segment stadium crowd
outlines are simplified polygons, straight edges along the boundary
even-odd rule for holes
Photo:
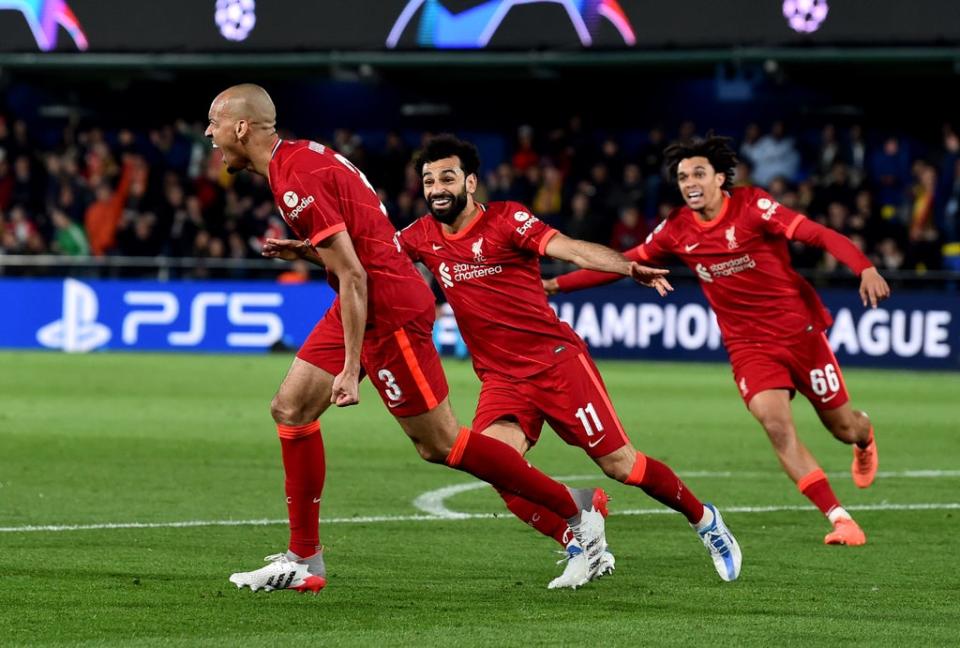
[[[203,124],[179,121],[146,131],[73,124],[36,138],[24,119],[0,112],[0,254],[40,254],[227,259],[258,258],[262,239],[286,233],[265,180],[253,174],[228,175],[203,136]],[[856,124],[840,129],[829,123],[794,136],[781,121],[766,125],[750,123],[738,139],[741,160],[735,182],[764,187],[779,201],[849,236],[881,269],[931,270],[960,268],[960,138],[951,126],[944,126],[940,142],[927,143],[883,132],[867,132]],[[508,144],[506,160],[485,160],[480,200],[517,200],[530,206],[537,215],[573,237],[601,242],[623,251],[641,242],[654,225],[681,201],[662,168],[662,150],[671,139],[697,133],[697,125],[686,121],[671,131],[655,126],[638,139],[588,132],[576,116],[563,127],[542,133],[527,125],[518,128]],[[394,132],[376,138],[383,145],[368,146],[359,134],[339,128],[328,143],[366,172],[399,229],[426,212],[418,176],[410,163],[417,144]],[[836,262],[819,250],[797,247],[793,251],[797,267],[833,271]],[[630,139],[643,142],[630,148],[620,144]]]

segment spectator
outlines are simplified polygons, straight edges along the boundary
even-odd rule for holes
[[[651,129],[647,135],[647,141],[641,149],[639,158],[641,171],[644,181],[645,204],[643,208],[645,217],[649,220],[656,216],[657,206],[660,202],[664,171],[663,166],[663,151],[667,144],[665,132],[660,126]]]
[[[854,124],[849,128],[847,140],[842,150],[841,159],[847,163],[850,171],[850,180],[853,187],[858,188],[863,184],[867,174],[867,147],[862,128],[859,124]]]
[[[88,256],[90,251],[85,231],[62,210],[58,208],[54,208],[51,213],[51,217],[56,233],[52,247],[53,251],[65,256]]]
[[[605,165],[611,177],[621,177],[625,163],[623,155],[618,142],[612,137],[606,137],[601,144],[600,153],[599,157],[597,161]]]
[[[132,158],[125,162],[118,186],[114,191],[103,181],[97,187],[95,200],[86,210],[84,220],[91,251],[94,256],[104,256],[116,246],[116,235],[123,213],[134,171],[134,163]]]
[[[855,190],[851,183],[847,165],[841,161],[835,161],[831,167],[828,173],[822,177],[822,187],[817,193],[817,209],[822,210],[824,206],[835,202],[844,204],[848,209],[852,209],[855,201]]]
[[[517,172],[523,174],[531,167],[536,166],[539,162],[539,156],[534,147],[533,130],[529,125],[524,125],[519,128],[517,134],[517,147],[512,157],[512,165]]]
[[[643,242],[649,232],[646,222],[638,208],[634,206],[626,206],[621,210],[619,219],[614,226],[612,237],[608,246],[619,251],[625,251],[634,247]]]
[[[822,179],[829,175],[836,162],[841,161],[841,152],[835,126],[832,124],[826,124],[822,129],[816,156],[816,165],[815,172],[818,177]]]
[[[25,208],[21,205],[14,205],[9,214],[9,219],[4,228],[9,237],[5,246],[7,253],[20,254],[38,254],[44,252],[44,244],[36,227],[29,217]]]
[[[877,247],[877,252],[873,257],[879,269],[884,270],[902,270],[905,260],[904,254],[896,240],[892,238],[886,238],[881,241]]]
[[[639,165],[635,164],[628,164],[623,167],[621,181],[612,187],[610,199],[611,203],[619,207],[635,207],[639,209],[644,209],[644,184]]]
[[[947,242],[955,242],[960,241],[960,160],[956,160],[952,172],[952,181],[950,186],[949,193],[944,210],[943,223],[943,228],[944,240]]]
[[[597,229],[596,225],[591,216],[590,198],[586,194],[578,192],[571,198],[571,212],[563,233],[572,238],[586,240],[595,240]]]
[[[506,162],[497,165],[495,172],[488,174],[487,181],[488,194],[491,201],[522,201],[524,192],[517,179],[515,170],[511,164]],[[413,197],[422,193],[418,191]],[[418,179],[418,187],[420,186]]]
[[[770,133],[760,138],[752,149],[750,157],[753,168],[753,177],[756,183],[762,187],[767,187],[774,177],[781,176],[792,182],[798,180],[800,157],[795,145],[793,138],[787,136],[785,126],[782,121],[775,121],[772,127]]]
[[[26,153],[15,157],[13,165],[13,184],[11,196],[12,203],[21,205],[32,214],[36,214],[43,206],[43,190],[34,173],[31,159]]]
[[[542,169],[542,179],[536,191],[531,207],[537,216],[552,226],[556,227],[560,225],[561,214],[563,207],[563,178],[559,169],[549,164]]]
[[[0,146],[0,211],[8,209],[12,203],[14,180],[7,158],[7,154],[5,149]]]
[[[881,214],[885,218],[891,218],[896,217],[904,202],[906,188],[910,177],[910,164],[908,156],[902,147],[899,138],[890,135],[884,142],[881,150],[875,153],[870,162],[870,172],[876,187],[876,195]]]
[[[119,231],[117,236],[119,252],[122,256],[151,257],[156,256],[160,253],[162,244],[155,231],[156,218],[154,213],[136,213],[126,222],[124,227]]]
[[[940,267],[941,248],[933,214],[936,197],[937,173],[934,167],[922,161],[917,161],[914,166],[915,182],[912,191],[913,198],[908,233],[909,246],[908,251],[911,266],[919,270],[923,270]]]
[[[960,160],[960,139],[951,125],[947,124],[943,126],[943,148],[938,168],[938,182],[936,190],[935,215],[937,227],[945,242],[957,241],[956,207],[949,218],[947,212],[948,206],[953,198],[957,180],[957,171]]]
[[[761,130],[759,124],[752,122],[746,126],[739,151],[739,158],[746,161],[750,164],[751,169],[755,168],[756,160],[756,152],[758,143],[761,137]]]
[[[376,187],[382,187],[390,197],[398,195],[403,188],[405,169],[412,157],[412,153],[397,131],[392,131],[387,134],[384,149],[376,158],[376,162],[373,166],[376,176],[370,178]]]

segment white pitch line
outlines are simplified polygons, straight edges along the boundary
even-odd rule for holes
[[[252,520],[201,520],[169,522],[143,523],[139,522],[117,523],[104,523],[80,525],[31,525],[16,527],[0,527],[0,533],[49,531],[54,532],[96,530],[135,529],[180,528],[222,526],[230,527],[237,526],[269,526],[283,524],[287,524],[288,520],[284,519],[254,519]],[[322,519],[323,524],[340,523],[370,523],[404,521],[425,521],[449,519],[430,515],[413,515],[409,516],[374,516]],[[496,517],[491,514],[487,517]]]
[[[685,478],[754,478],[781,477],[785,475],[782,471],[678,471],[678,476]],[[905,470],[901,471],[878,471],[875,476],[882,479],[897,478],[919,479],[932,478],[955,478],[960,477],[960,470]],[[828,478],[840,478],[849,477],[849,471],[827,473]]]
[[[451,519],[465,519],[466,514],[449,509],[445,503],[447,499],[455,495],[474,490],[480,490],[489,486],[485,483],[478,480],[465,483],[453,485],[422,493],[412,502],[416,508],[428,515]],[[785,477],[784,473],[771,471],[763,472],[689,471],[678,473],[683,478],[750,478]],[[944,470],[910,470],[906,471],[877,472],[877,478],[909,478],[960,477],[960,471]],[[569,475],[554,477],[558,481],[565,483],[592,480],[602,481],[602,475]],[[848,476],[850,473],[830,473],[829,476],[834,478]]]
[[[322,520],[323,524],[337,524],[482,519],[510,517],[508,513],[466,513],[449,510],[445,504],[446,499],[461,493],[488,487],[485,482],[473,481],[445,487],[421,494],[412,503],[425,514],[420,515],[396,516],[369,516],[342,518],[326,518]],[[77,525],[32,525],[0,527],[0,533],[37,532],[57,532],[99,530],[211,527],[220,526],[268,526],[286,524],[286,519],[255,519],[251,520],[199,520],[175,522],[142,523],[138,522]],[[960,508],[960,503],[906,504],[894,504],[885,503],[875,505],[847,506],[849,510],[879,511],[894,510],[952,510]],[[927,478],[960,477],[960,471],[946,470],[909,470],[878,472],[878,477],[889,478]],[[781,472],[741,472],[689,471],[678,474],[688,478],[749,478],[783,476]],[[724,507],[724,512],[752,513],[813,510],[812,506],[798,505],[749,507]],[[654,515],[673,513],[671,509],[659,508],[615,511],[612,515]],[[556,477],[558,481],[569,482],[598,479],[600,475],[567,475]],[[831,473],[830,476],[844,476],[848,473]]]
[[[940,510],[960,510],[960,502],[948,502],[946,503],[887,503],[844,506],[845,510],[854,511],[917,511]],[[812,511],[818,510],[813,505],[773,505],[769,506],[722,506],[722,513],[756,513],[779,512]],[[637,509],[612,512],[609,515],[638,515],[671,514],[676,512],[667,508],[661,509]]]
[[[265,526],[286,525],[287,519],[257,519],[253,520],[223,520],[146,523],[107,523],[83,525],[45,525],[10,527],[0,527],[0,533],[55,532],[98,530],[178,528],[205,527]],[[455,518],[433,515],[377,516],[333,518],[322,519],[322,524],[368,523],[426,521],[439,521],[513,518],[509,513],[457,513]],[[849,511],[919,511],[960,510],[960,502],[944,502],[940,503],[887,503],[844,506]],[[772,505],[768,506],[724,506],[722,512],[755,513],[813,511],[815,507],[807,505]],[[636,509],[611,512],[611,516],[674,514],[670,508],[652,509]]]

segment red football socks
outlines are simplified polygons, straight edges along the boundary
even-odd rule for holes
[[[515,494],[534,503],[543,505],[563,518],[571,518],[579,514],[579,507],[574,501],[568,489],[530,465],[515,449],[497,439],[472,432],[466,428],[462,428],[446,461],[448,465],[471,474],[501,490]]]
[[[797,483],[797,487],[803,495],[807,497],[823,514],[829,516],[830,511],[836,507],[840,507],[840,503],[835,495],[823,470],[818,468],[800,479]]]
[[[528,501],[514,494],[498,490],[508,509],[521,520],[544,535],[555,539],[563,548],[574,538],[569,528],[567,521],[544,507]]]
[[[625,483],[630,485],[639,486],[646,494],[674,510],[683,514],[691,524],[695,524],[703,518],[704,508],[701,502],[675,473],[670,467],[638,451],[635,464]]]
[[[308,557],[315,553],[319,544],[319,515],[320,501],[325,478],[325,455],[319,420],[303,426],[277,425],[285,474],[285,487],[290,529],[289,550],[302,557]]]

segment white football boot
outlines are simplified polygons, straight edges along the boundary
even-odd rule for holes
[[[583,585],[590,580],[587,576],[588,568],[586,556],[577,541],[573,540],[567,545],[566,549],[560,551],[564,556],[557,564],[567,563],[563,573],[548,584],[548,589],[570,588],[575,589]],[[607,548],[601,556],[599,568],[594,578],[598,578],[613,572],[615,568],[615,557]]]
[[[283,553],[266,556],[267,565],[254,571],[234,573],[228,579],[239,588],[248,587],[255,592],[260,590],[269,591],[284,589],[289,589],[303,593],[309,591],[315,594],[325,587],[326,581],[322,549],[312,556],[305,559],[289,551]]]

